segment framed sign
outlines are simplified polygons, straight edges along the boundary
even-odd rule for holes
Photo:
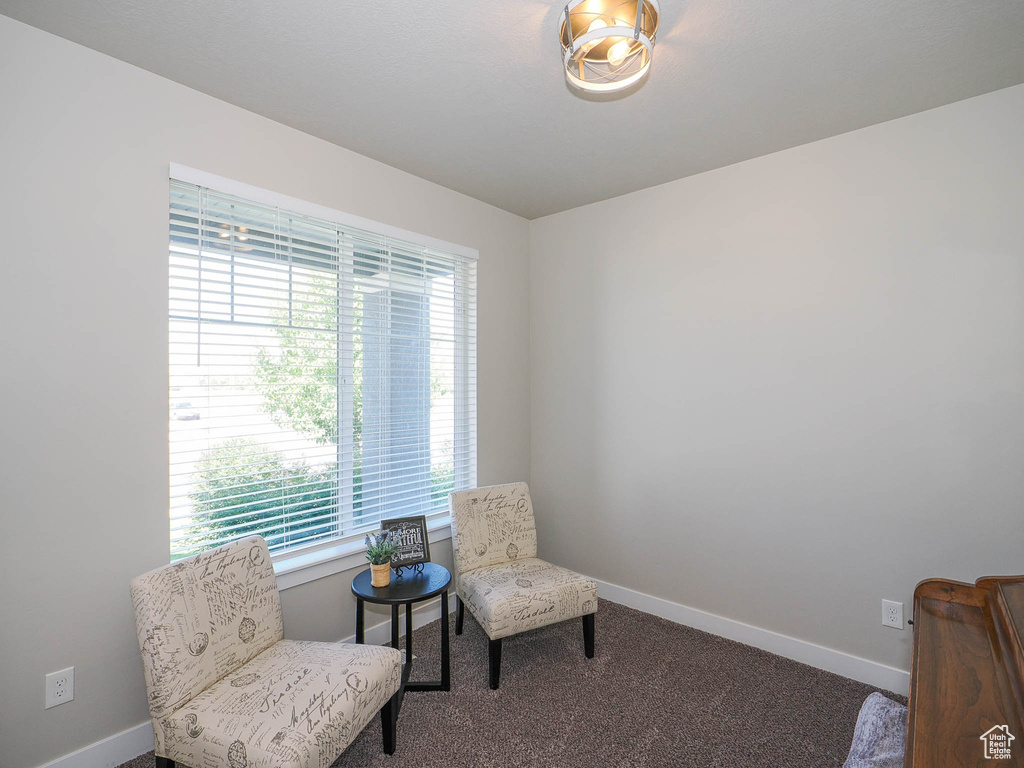
[[[430,561],[426,516],[414,516],[386,520],[382,521],[381,528],[390,532],[390,539],[398,549],[391,560],[392,568],[399,572],[403,568],[417,566]]]

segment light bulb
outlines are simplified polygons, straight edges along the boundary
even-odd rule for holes
[[[586,55],[595,47],[603,41],[603,38],[599,38],[581,45],[581,51],[582,55]],[[607,27],[608,25],[604,19],[599,17],[594,20],[587,28],[586,32],[588,33],[598,29]]]
[[[622,38],[619,42],[613,45],[608,49],[607,58],[609,64],[614,67],[621,66],[630,52],[630,40],[626,38]]]

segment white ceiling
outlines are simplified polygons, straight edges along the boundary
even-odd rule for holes
[[[0,0],[0,12],[530,219],[1024,82],[1024,0],[661,0],[662,16],[651,78],[627,98],[600,102],[577,97],[563,81],[556,23],[564,2],[456,0],[354,2],[345,0]]]

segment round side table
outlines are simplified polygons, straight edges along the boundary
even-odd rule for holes
[[[448,591],[452,576],[446,568],[435,563],[424,563],[422,573],[407,568],[400,577],[392,573],[391,583],[385,587],[372,587],[370,580],[370,572],[368,568],[354,577],[351,588],[356,600],[356,643],[365,643],[365,602],[391,606],[391,647],[399,648],[399,609],[404,603],[406,619],[406,658],[402,673],[402,684],[395,712],[396,718],[406,691],[450,691],[450,659],[448,629],[449,614],[448,605]],[[421,682],[409,682],[413,659],[413,641],[412,612],[413,604],[440,595],[441,605],[441,681]]]

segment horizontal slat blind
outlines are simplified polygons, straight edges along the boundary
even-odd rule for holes
[[[173,180],[170,193],[169,301],[170,389],[170,557],[177,559],[242,536],[261,533],[274,551],[321,545],[366,532],[386,517],[447,514],[447,492],[476,484],[476,261]]]

